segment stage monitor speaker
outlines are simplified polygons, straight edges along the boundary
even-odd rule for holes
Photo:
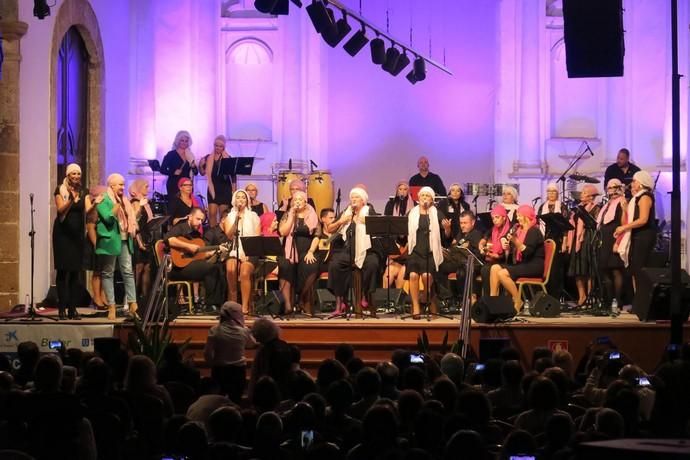
[[[530,309],[530,313],[532,316],[539,317],[552,318],[560,316],[561,306],[560,302],[554,297],[549,295],[544,292],[540,292],[535,295],[532,306]]]
[[[259,315],[269,315],[276,316],[281,314],[284,301],[281,291],[275,290],[271,290],[264,296],[257,301],[255,305],[255,313]]]
[[[568,78],[605,77],[624,76],[624,44],[623,11],[622,0],[563,0],[564,37]]]
[[[669,320],[670,316],[671,274],[671,270],[667,268],[654,268],[644,267],[636,277],[636,288],[633,303],[633,311],[638,317],[642,321]],[[683,321],[687,321],[688,317],[688,310],[690,302],[690,277],[685,270],[681,270],[681,304]]]
[[[381,306],[387,306],[386,303],[390,298],[391,305],[399,305],[400,301],[401,301],[402,289],[392,288],[388,289],[384,288],[377,288],[372,295],[372,299],[374,306],[378,307]]]
[[[320,312],[329,312],[335,310],[335,306],[336,300],[334,295],[327,289],[316,289],[317,301],[319,308]]]
[[[472,306],[471,313],[472,318],[475,322],[482,323],[492,323],[513,318],[515,315],[512,298],[507,296],[483,296]]]

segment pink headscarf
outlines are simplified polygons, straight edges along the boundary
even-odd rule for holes
[[[521,205],[516,212],[521,215],[529,221],[529,225],[524,228],[521,225],[518,229],[516,234],[516,238],[520,243],[524,243],[524,240],[529,229],[537,224],[536,212],[532,206],[526,205]],[[515,251],[515,257],[516,261],[519,262],[522,260],[522,251]]]
[[[572,230],[569,232],[568,239],[570,247],[575,239],[575,245],[576,253],[580,251],[584,238],[585,231],[584,226],[584,222],[582,219],[578,219],[577,223],[574,222],[575,214],[571,215],[571,225],[575,225],[574,235]],[[582,189],[582,193],[586,192],[594,197],[599,194],[598,189],[593,184],[585,184]],[[583,206],[584,210],[589,213],[596,205],[593,197],[592,201]]]
[[[272,212],[263,213],[260,217],[261,229],[261,236],[279,236],[277,230],[271,230],[271,226],[276,218],[276,214]]]
[[[498,255],[503,254],[503,251],[501,242],[501,238],[506,235],[510,227],[510,223],[507,217],[508,215],[506,210],[503,206],[499,204],[494,207],[491,212],[491,217],[499,216],[503,216],[505,219],[504,225],[500,228],[495,225],[493,226],[491,236],[492,252]]]

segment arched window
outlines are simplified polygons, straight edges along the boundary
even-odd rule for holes
[[[58,53],[56,79],[56,84],[57,162],[57,183],[60,184],[65,176],[66,166],[71,163],[78,163],[82,169],[82,180],[86,183],[88,177],[87,150],[87,111],[86,105],[88,84],[87,79],[87,71],[88,56],[84,42],[76,27],[72,26],[68,29],[63,38]]]
[[[232,139],[257,140],[268,141],[272,140],[274,78],[273,73],[273,56],[269,47],[263,42],[253,38],[246,38],[236,42],[228,48],[225,56],[226,74],[226,131]]]

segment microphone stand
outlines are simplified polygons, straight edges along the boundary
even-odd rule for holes
[[[557,182],[561,182],[561,201],[565,201],[566,197],[565,192],[565,186],[566,176],[584,156],[588,151],[591,152],[589,146],[586,141],[583,141],[583,145],[586,145],[586,148],[571,162],[567,168],[561,175],[557,180]]]
[[[235,279],[237,298],[239,301],[241,294],[240,267],[240,257],[239,253],[240,249],[240,230],[239,228],[240,212],[238,208],[235,224],[235,246],[236,256],[235,254],[236,265],[235,269],[236,271],[235,275]]]
[[[43,318],[49,319],[57,322],[59,319],[49,316],[40,314],[36,312],[34,300],[35,247],[35,233],[34,216],[35,212],[34,203],[34,197],[33,193],[30,193],[30,218],[31,226],[29,234],[30,240],[31,257],[30,270],[31,277],[30,280],[30,301],[28,310],[18,317],[9,317],[5,319],[6,322],[18,319],[21,321],[26,322],[42,321]]]

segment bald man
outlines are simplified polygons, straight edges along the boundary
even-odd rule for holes
[[[417,165],[419,173],[411,177],[409,181],[409,187],[422,187],[427,186],[432,188],[437,196],[446,196],[447,192],[442,180],[439,176],[429,171],[429,159],[425,156],[421,156],[418,160]]]

